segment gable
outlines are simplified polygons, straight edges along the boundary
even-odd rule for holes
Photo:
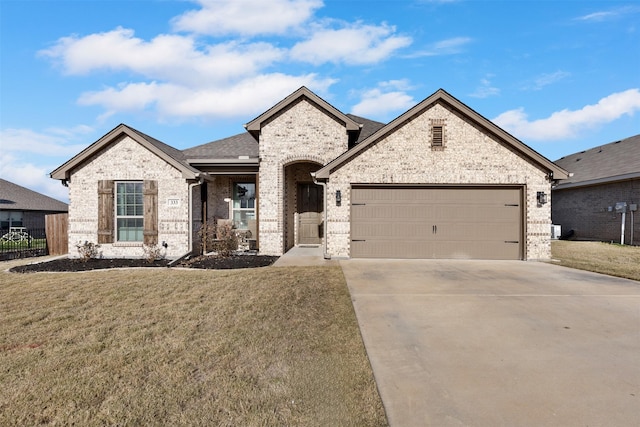
[[[435,103],[420,113],[359,151],[357,155],[346,160],[337,168],[331,171],[331,181],[344,184],[371,183],[489,184],[507,183],[514,184],[536,181],[546,182],[547,171],[539,165],[524,158],[518,152],[478,126],[441,103]],[[439,123],[444,129],[444,147],[435,149],[431,146],[430,130],[433,123]]]
[[[345,127],[346,131],[360,131],[361,125],[303,86],[296,91],[256,118],[245,125],[245,127],[258,141],[260,132],[264,125],[272,120],[283,112],[302,100],[306,101],[313,105],[318,109],[324,111],[327,115],[331,116]]]
[[[562,179],[568,177],[567,172],[526,145],[446,92],[441,89],[385,126],[381,128],[357,145],[326,165],[315,174],[318,179],[328,179],[332,173],[382,141],[387,140],[394,134],[402,135],[406,126],[421,117],[430,117],[434,119],[449,119],[446,117],[437,117],[426,113],[430,111],[436,111],[440,108],[450,112],[451,117],[456,117],[481,133],[491,140],[528,162],[543,170],[555,179]],[[417,141],[427,140],[430,130],[430,126],[422,121],[422,130],[409,136]],[[464,134],[460,134],[457,141],[462,142],[467,138]],[[388,146],[387,149],[404,151],[401,147]]]
[[[55,170],[50,174],[51,178],[65,181],[69,179],[72,173],[75,169],[82,168],[89,161],[95,160],[95,156],[99,155],[103,150],[127,137],[146,149],[146,151],[151,153],[181,172],[182,176],[186,179],[193,179],[197,178],[199,171],[187,164],[184,158],[184,154],[178,150],[172,147],[146,135],[124,124],[118,126],[61,166]]]

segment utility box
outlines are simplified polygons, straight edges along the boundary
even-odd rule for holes
[[[630,204],[629,206],[629,210],[633,212],[637,211],[638,207],[638,205],[634,203],[635,204]]]
[[[551,239],[553,240],[557,240],[560,238],[561,234],[561,225],[553,225],[552,223],[551,228]]]
[[[627,208],[627,203],[625,202],[617,202],[615,205],[615,212],[618,213],[625,213]]]

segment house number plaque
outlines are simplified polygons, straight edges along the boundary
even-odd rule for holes
[[[168,198],[167,201],[167,206],[170,207],[179,207],[180,205],[180,198]]]

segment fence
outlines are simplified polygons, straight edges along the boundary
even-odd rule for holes
[[[9,229],[0,229],[0,260],[6,260],[29,257],[47,255],[47,242],[45,234],[45,229],[27,229],[23,227],[12,227]]]
[[[51,214],[45,216],[46,238],[47,242],[48,252],[51,255],[63,255],[68,254],[68,213],[63,213],[61,214]]]
[[[49,255],[64,255],[68,253],[68,239],[67,235],[68,225],[68,214],[53,214],[45,216],[45,229],[34,229],[22,227],[12,227],[8,229],[0,229],[0,261],[21,258]]]

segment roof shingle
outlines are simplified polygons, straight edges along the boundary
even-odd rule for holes
[[[565,186],[596,181],[614,181],[635,174],[640,176],[640,134],[621,140],[610,143],[563,157],[554,162],[574,175],[559,182],[558,189]]]
[[[207,143],[183,150],[182,153],[185,159],[237,159],[241,156],[247,156],[250,158],[257,158],[259,154],[258,144],[251,134],[247,132]]]
[[[68,212],[68,205],[63,202],[0,178],[0,210],[40,211],[59,212]]]

